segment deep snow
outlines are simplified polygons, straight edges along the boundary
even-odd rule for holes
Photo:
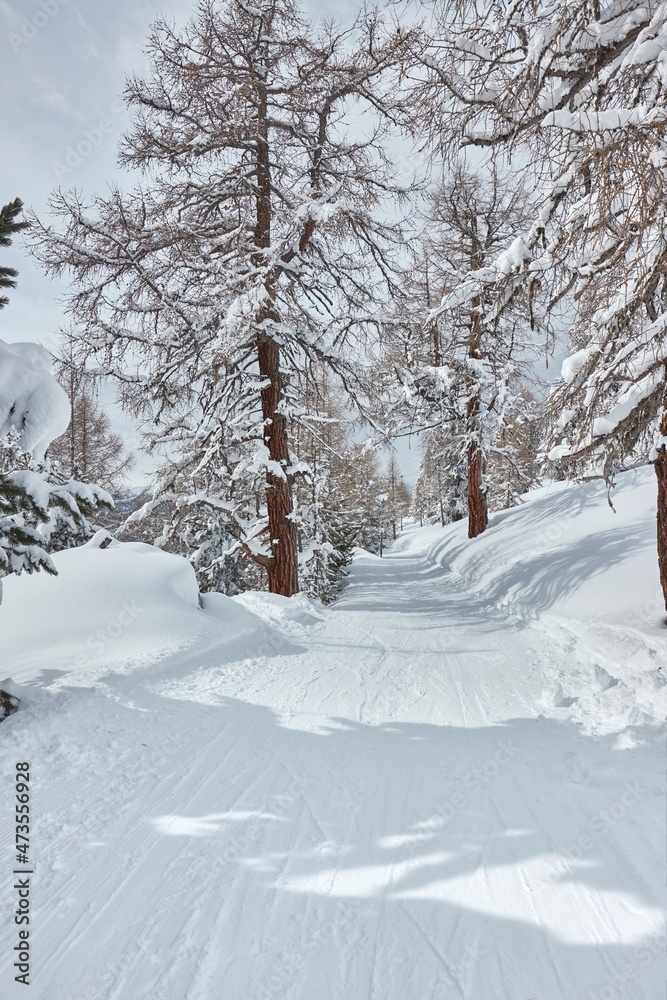
[[[657,1000],[665,990],[665,681],[667,652],[654,556],[654,484],[650,468],[623,476],[611,510],[600,488],[559,485],[537,492],[520,508],[494,516],[487,535],[469,543],[462,527],[407,529],[384,559],[360,554],[341,600],[331,609],[259,594],[198,600],[192,572],[182,560],[142,545],[90,545],[55,557],[62,575],[10,578],[0,610],[0,648],[22,708],[0,726],[2,801],[0,839],[4,870],[0,932],[0,990],[3,998],[26,995],[12,980],[13,763],[30,760],[33,777],[31,855],[35,868],[31,932],[33,1000],[451,1000]]]

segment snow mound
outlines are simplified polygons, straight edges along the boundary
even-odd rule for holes
[[[234,602],[248,609],[268,623],[288,634],[302,634],[321,624],[324,617],[322,607],[318,608],[313,600],[302,594],[297,594],[290,598],[263,592],[248,591],[233,598]]]
[[[462,1000],[649,1000],[664,988],[664,732],[653,725],[627,726],[626,711],[652,712],[648,690],[665,647],[657,615],[640,603],[656,586],[651,470],[623,480],[612,513],[603,494],[564,486],[535,493],[523,507],[494,516],[487,537],[470,542],[462,525],[406,531],[381,558],[358,552],[345,592],[332,608],[321,608],[302,597],[197,595],[192,568],[183,560],[145,545],[115,543],[102,531],[85,547],[55,556],[61,576],[9,578],[0,617],[1,672],[28,678],[18,710],[0,723],[0,801],[14,801],[18,761],[30,763],[31,810],[30,861],[35,860],[33,1000],[301,1000],[458,998]],[[26,993],[13,979],[17,927],[7,919],[0,930],[0,975],[6,1000]],[[610,732],[592,734],[573,724],[584,710]],[[275,627],[303,631],[298,642],[281,638]],[[636,663],[655,648],[652,673]],[[605,654],[597,629],[614,638]],[[638,624],[620,624],[635,608]]]
[[[664,611],[658,579],[655,533],[656,485],[652,467],[645,467],[620,475],[609,505],[606,487],[600,483],[556,483],[530,492],[521,506],[491,515],[488,530],[476,539],[468,541],[465,523],[425,530],[414,535],[416,543],[425,546],[427,557],[464,578],[468,586],[494,603],[533,616],[545,611],[582,621],[595,621],[661,630]]]
[[[222,594],[202,595],[201,603],[194,572],[187,560],[142,543],[122,543],[110,539],[106,532],[100,532],[84,546],[54,554],[58,577],[41,574],[6,578],[4,600],[0,608],[0,647],[6,671],[17,683],[48,682],[66,674],[67,684],[87,684],[104,669],[124,670],[153,663],[195,645],[231,643],[245,637],[248,653],[259,640],[265,646],[268,628],[261,619]]]

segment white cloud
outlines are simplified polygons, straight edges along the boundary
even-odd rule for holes
[[[65,95],[49,85],[48,81],[42,78],[33,78],[34,90],[30,99],[33,104],[46,108],[74,121],[79,125],[84,121],[79,108],[75,107]]]

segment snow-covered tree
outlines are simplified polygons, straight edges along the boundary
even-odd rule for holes
[[[355,544],[379,552],[382,539],[391,528],[390,476],[383,474],[375,451],[354,441],[359,429],[345,411],[341,395],[333,391],[323,373],[312,372],[312,381],[299,392],[306,415],[289,423],[293,450],[299,455],[304,469],[294,485],[294,520],[297,527],[301,590],[328,603],[341,591]],[[120,538],[144,540],[181,555],[192,561],[201,591],[215,590],[232,595],[248,589],[260,589],[259,567],[245,558],[240,540],[248,535],[261,503],[263,482],[260,471],[251,472],[239,456],[243,453],[231,446],[219,452],[217,460],[200,466],[195,452],[188,466],[182,456],[160,469],[158,488],[135,504],[118,532]],[[394,486],[396,517],[402,509],[402,480],[395,471]],[[222,474],[218,481],[210,478],[218,468]]]
[[[348,570],[357,536],[357,528],[350,524],[349,498],[347,494],[346,454],[353,446],[353,422],[345,409],[343,394],[333,385],[325,370],[311,372],[309,379],[303,379],[299,394],[306,418],[293,422],[292,430],[295,451],[308,470],[295,481],[295,516],[297,521],[301,585],[304,592],[327,603],[339,594]]]
[[[392,451],[390,455],[385,476],[387,487],[387,511],[392,540],[397,538],[398,531],[402,528],[403,518],[409,513],[411,504],[411,496],[400,469],[396,453]]]
[[[8,574],[44,570],[52,574],[56,572],[47,550],[58,533],[88,529],[87,516],[101,503],[111,502],[107,496],[78,482],[61,480],[50,475],[43,461],[48,444],[66,427],[66,397],[53,377],[50,356],[40,345],[29,343],[7,344],[0,340],[0,601],[2,596],[1,579]],[[11,245],[13,235],[27,226],[26,222],[17,220],[23,204],[17,199],[0,209],[0,248]],[[0,288],[15,288],[16,269],[2,266],[0,270]],[[0,301],[0,309],[8,302],[4,296]]]
[[[68,398],[51,373],[51,357],[44,348],[32,343],[6,344],[0,341],[0,576],[43,569],[55,574],[55,568],[48,553],[49,549],[65,547],[65,537],[85,540],[92,532],[88,519],[100,504],[111,504],[111,499],[104,491],[52,473],[43,458],[50,441],[61,433],[67,425],[69,410]]]
[[[447,422],[428,431],[424,436],[420,466],[412,497],[412,513],[421,522],[446,524],[460,520],[467,516],[467,467],[466,458],[459,446],[462,432],[462,428]]]
[[[182,33],[163,20],[156,23],[150,37],[151,76],[129,81],[125,97],[136,118],[120,149],[122,163],[143,173],[142,184],[126,194],[118,190],[86,207],[76,193],[56,193],[52,208],[61,221],[53,226],[36,226],[36,251],[51,273],[70,272],[75,287],[70,306],[79,331],[78,353],[82,362],[94,355],[98,370],[121,379],[126,403],[150,418],[162,443],[177,445],[189,462],[196,451],[200,470],[231,447],[239,460],[225,475],[262,477],[261,503],[246,526],[246,510],[240,512],[245,553],[267,571],[269,590],[287,595],[297,591],[297,531],[293,503],[294,479],[305,471],[290,450],[288,425],[302,416],[293,373],[307,373],[315,362],[329,372],[359,406],[370,392],[369,365],[364,363],[363,343],[380,321],[377,303],[393,284],[397,227],[382,221],[382,202],[401,195],[384,141],[407,111],[396,84],[401,62],[412,46],[410,31],[387,31],[377,16],[364,13],[351,31],[339,31],[330,21],[314,29],[291,0],[228,0],[220,4],[203,1]],[[219,501],[230,492],[231,478],[216,497]],[[363,115],[365,127],[353,129],[350,123]]]
[[[188,463],[186,454],[179,454],[176,460],[168,461],[160,468],[153,491],[119,528],[118,535],[124,539],[138,538],[185,557],[192,563],[201,592],[213,591],[233,595],[248,589],[261,589],[261,572],[258,565],[248,561],[243,552],[244,542],[252,538],[250,530],[260,504],[261,475],[237,477],[233,474],[241,465],[235,455],[218,447],[215,462],[202,463],[200,453],[194,451]]]
[[[530,172],[541,192],[533,222],[517,235],[511,251],[469,281],[469,297],[489,283],[497,288],[496,316],[517,288],[554,283],[554,302],[567,296],[581,307],[573,331],[575,353],[564,364],[562,381],[551,396],[552,460],[574,467],[581,475],[609,477],[619,461],[642,455],[654,462],[658,483],[658,552],[661,580],[667,604],[667,303],[665,276],[667,257],[665,174],[667,167],[664,52],[667,33],[667,8],[664,3],[576,0],[566,4],[519,0],[503,7],[488,0],[459,0],[457,4],[439,3],[441,26],[438,41],[424,61],[418,87],[430,110],[422,120],[446,155],[452,144],[467,143],[511,155],[515,168]]]
[[[69,477],[97,484],[113,495],[121,493],[126,486],[127,476],[135,462],[134,456],[126,451],[122,436],[112,430],[110,417],[101,407],[92,386],[88,385],[77,370],[69,365],[59,369],[58,378],[68,395],[70,404],[70,421],[66,432],[50,444],[48,454],[51,464]]]
[[[308,472],[299,479],[295,493],[303,587],[306,592],[327,602],[335,598],[342,588],[356,545],[380,553],[385,538],[394,534],[397,525],[409,506],[409,496],[392,452],[387,472],[383,472],[380,459],[370,442],[358,442],[359,428],[346,410],[344,394],[335,391],[323,372],[317,381],[317,396],[312,398],[314,387],[310,387],[307,399],[309,418],[293,430],[297,452],[307,466]]]
[[[458,299],[454,290],[511,244],[513,231],[526,215],[526,190],[519,184],[503,180],[495,168],[475,172],[458,162],[449,176],[433,189],[424,215],[427,227],[417,249],[408,292],[407,322],[397,328],[405,339],[400,352],[406,361],[396,363],[412,408],[412,420],[432,427],[441,424],[442,434],[431,437],[425,459],[432,460],[434,448],[441,448],[442,473],[440,487],[450,493],[455,487],[462,458],[467,482],[465,506],[469,537],[475,537],[486,529],[488,517],[488,484],[485,475],[491,449],[510,415],[530,342],[527,300],[518,296],[497,322],[486,318],[496,291],[483,285],[475,296]],[[439,493],[443,519],[445,507],[456,509],[456,499]]]
[[[496,437],[488,458],[487,471],[489,506],[490,512],[506,509],[520,504],[522,495],[538,482],[538,458],[543,430],[543,409],[531,393],[525,388],[518,392]]]
[[[375,554],[382,554],[384,542],[390,535],[389,485],[378,454],[368,442],[362,442],[346,449],[340,456],[335,469],[335,480],[338,493],[342,501],[341,505],[349,524],[355,530],[355,544]]]

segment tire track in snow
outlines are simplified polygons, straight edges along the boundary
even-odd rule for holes
[[[82,1000],[252,1000],[269,994],[276,1000],[423,1000],[444,995],[469,1000],[577,1000],[614,973],[613,960],[632,955],[632,934],[641,924],[607,888],[578,879],[538,895],[543,855],[563,853],[549,823],[577,831],[587,818],[584,791],[566,787],[553,773],[580,738],[565,726],[538,718],[525,665],[532,653],[499,612],[477,629],[461,582],[442,575],[401,582],[401,568],[415,565],[408,552],[373,569],[375,577],[328,617],[325,633],[298,638],[305,651],[220,666],[215,648],[117,679],[137,708],[154,712],[144,732],[137,714],[132,738],[158,739],[159,726],[198,727],[150,764],[161,773],[140,783],[126,752],[113,776],[113,762],[79,788],[92,803],[95,780],[109,779],[110,803],[97,817],[110,846],[71,877],[56,871],[47,887],[54,898],[70,893],[77,910],[43,931],[50,957],[40,970],[39,1000],[70,1000],[76,956]],[[442,824],[432,820],[472,773],[492,760],[506,721],[511,733],[529,733],[521,754]],[[650,837],[633,839],[619,828],[604,844],[603,865],[614,886],[634,885],[640,918],[650,913],[647,878],[634,873],[628,843],[653,852]],[[159,815],[181,817],[202,833],[171,836],[148,822]],[[50,796],[46,816],[53,830],[67,810]],[[224,692],[238,700],[234,708],[207,711]],[[628,985],[627,1000],[651,996],[640,981]],[[467,943],[480,956],[469,969],[459,958]],[[188,699],[207,694],[212,699],[200,713]],[[250,840],[248,816],[266,813]],[[571,918],[570,939],[558,930],[564,914]],[[282,794],[292,803],[282,811],[269,802]],[[66,830],[55,843],[59,853],[69,843]],[[59,721],[75,732],[75,715]],[[246,715],[243,700],[259,709]]]
[[[126,858],[121,870],[110,868],[102,874],[103,862],[78,875],[67,884],[67,893],[75,892],[85,897],[86,884],[95,885],[95,895],[104,901],[91,920],[87,911],[80,913],[75,924],[66,929],[64,947],[55,945],[42,971],[51,978],[54,974],[53,965],[61,965],[72,950],[81,950],[81,942],[87,936],[95,936],[96,928],[116,906],[136,878],[140,877],[144,885],[150,865],[150,855],[164,839],[165,833],[147,825],[138,832],[131,820],[114,836],[115,854]],[[127,961],[135,936],[143,942],[135,957],[143,957],[151,944],[159,943],[161,934],[171,933],[167,919],[181,895],[189,895],[181,887],[206,883],[206,874],[219,847],[215,837],[211,837],[208,848],[200,847],[196,861],[176,854],[159,873],[159,884],[148,894],[134,901],[131,910],[135,916],[128,932],[120,933],[114,928],[105,967],[113,975]],[[172,802],[179,800],[180,810],[186,814],[216,776],[205,766],[218,744],[223,745],[229,738],[228,732],[221,732],[212,746],[204,741],[185,771],[181,762],[167,773],[144,804],[146,811],[164,809],[165,799]],[[267,784],[267,772],[277,769],[275,761],[269,757],[266,747],[261,747],[257,756],[264,751],[267,759],[266,766],[255,773],[250,784],[244,785],[234,799],[225,806],[232,813],[241,800],[249,796],[257,784]],[[245,734],[235,741],[223,758],[224,762],[233,754],[238,755],[249,737]],[[109,999],[129,994],[121,977],[116,989],[109,993]],[[179,794],[183,788],[191,788],[191,795],[183,797]],[[129,843],[135,845],[131,853],[125,853]],[[217,889],[211,887],[209,894],[217,894]],[[179,781],[172,780],[176,774],[180,774]]]

